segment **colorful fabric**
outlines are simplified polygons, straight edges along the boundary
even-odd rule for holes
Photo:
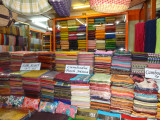
[[[55,113],[56,107],[57,109],[58,102],[50,103],[52,102],[45,102],[41,101],[39,107],[39,112],[48,112]]]
[[[24,96],[20,97],[15,96],[11,95],[7,101],[6,103],[9,105],[20,107],[22,107],[23,102],[24,98]]]
[[[40,99],[36,99],[25,97],[23,103],[23,108],[32,108],[36,110],[38,110],[38,106],[40,101]]]

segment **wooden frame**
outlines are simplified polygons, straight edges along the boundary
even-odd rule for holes
[[[73,17],[59,18],[53,19],[53,45],[54,47],[53,52],[55,52],[55,25],[56,21],[67,20],[73,19],[84,18],[86,19],[86,52],[87,50],[88,33],[88,18],[90,18],[95,17],[93,18],[98,17],[112,16],[121,15],[126,15],[126,27],[125,42],[125,50],[128,51],[128,12],[123,12],[121,13],[114,13],[110,14],[106,13],[98,14],[91,15],[77,16]]]

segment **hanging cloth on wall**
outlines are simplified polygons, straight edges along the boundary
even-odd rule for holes
[[[155,53],[160,53],[160,19],[157,19],[157,24],[156,31],[157,29],[156,33],[157,31],[156,38],[156,48]]]
[[[145,52],[154,53],[155,52],[156,40],[156,19],[152,20],[150,20],[146,22],[145,23],[145,46],[144,50]]]

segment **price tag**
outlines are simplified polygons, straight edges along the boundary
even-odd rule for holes
[[[160,69],[157,69],[145,68],[145,77],[148,78],[156,79],[160,79]]]
[[[65,73],[78,74],[90,74],[90,66],[76,65],[66,65],[65,69]]]
[[[20,70],[21,71],[25,71],[36,70],[40,70],[41,66],[41,63],[22,63]]]

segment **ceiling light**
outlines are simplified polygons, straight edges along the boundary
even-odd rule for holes
[[[34,18],[30,20],[32,20],[32,22],[41,22],[48,21],[49,18]]]
[[[77,9],[90,7],[90,5],[85,5],[83,6],[79,6],[73,7],[73,9]]]

